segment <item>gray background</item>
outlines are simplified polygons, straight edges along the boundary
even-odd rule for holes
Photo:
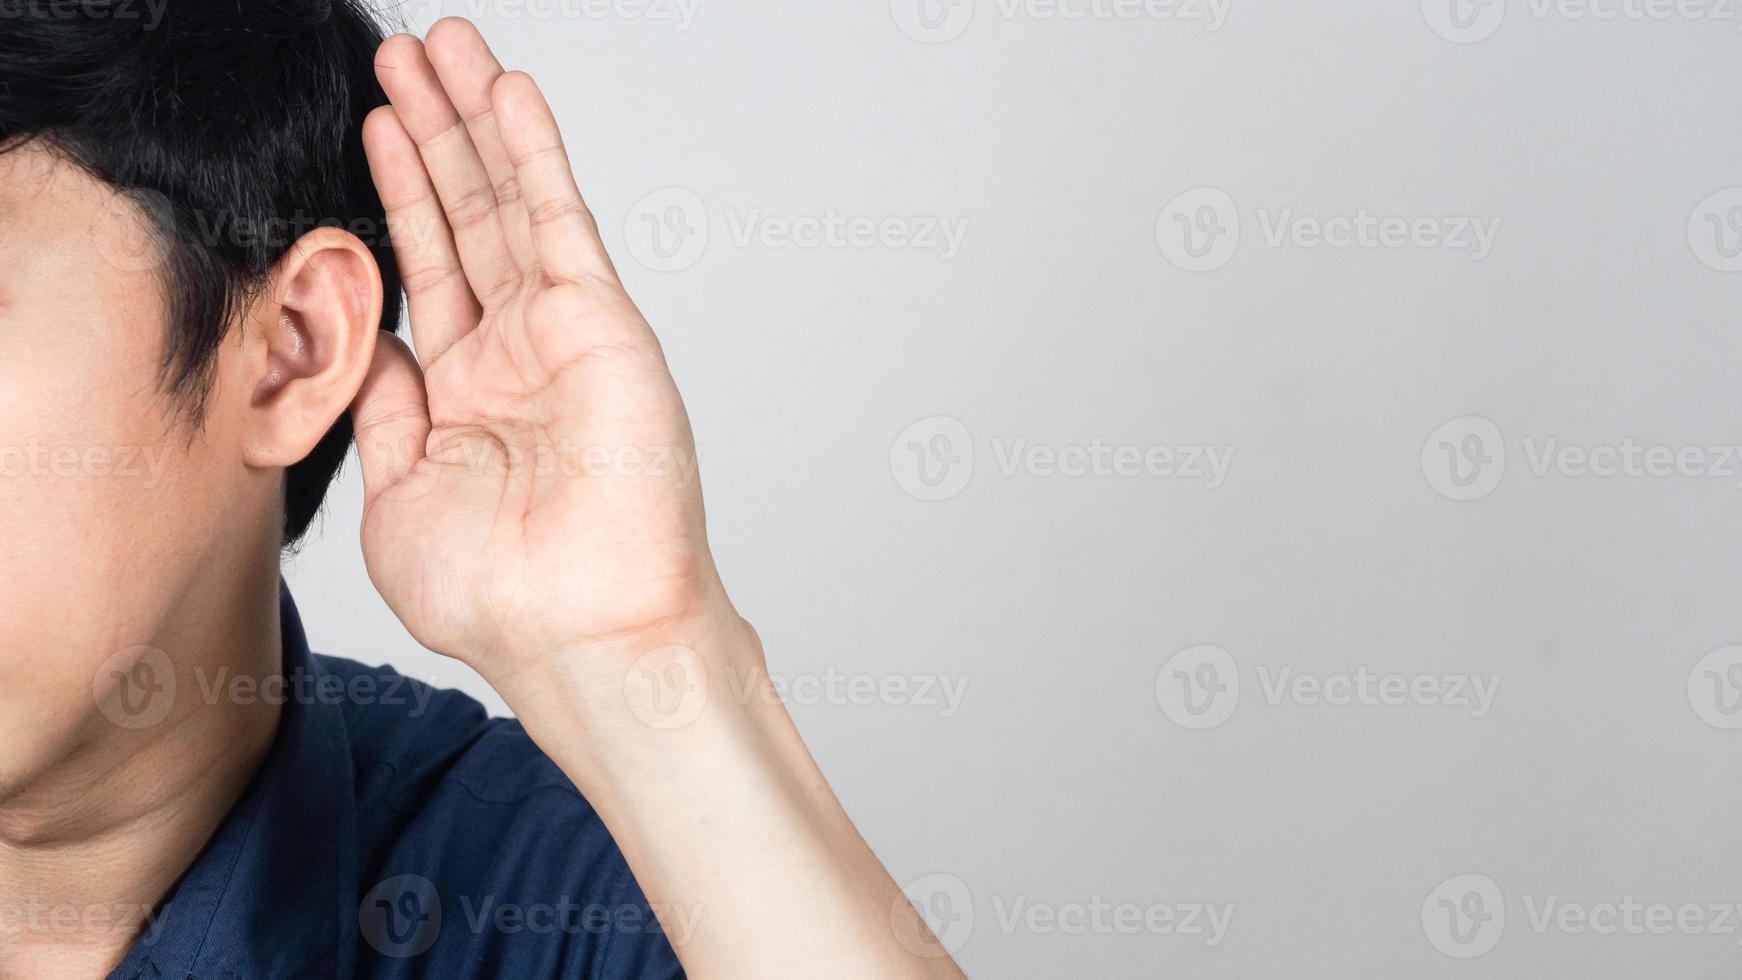
[[[962,0],[926,29],[916,1],[696,4],[689,22],[655,0],[429,0],[406,9],[420,27],[446,12],[477,18],[509,66],[531,70],[549,92],[620,269],[661,335],[697,426],[716,554],[738,605],[763,633],[774,673],[793,682],[797,719],[859,825],[976,977],[1737,977],[1742,970],[1742,898],[1742,654],[1717,649],[1741,642],[1742,464],[1705,448],[1742,443],[1737,316],[1742,186],[1742,5],[1487,5],[1456,21],[1446,2],[1231,2],[1218,29],[1186,10],[1102,0],[1084,18],[1046,17],[1050,4]],[[350,467],[316,539],[287,568],[316,646],[495,699],[476,677],[411,642],[368,584],[355,535],[362,494]],[[1029,446],[1232,447],[1224,482],[1163,470],[1073,476],[1001,460],[1019,439]],[[1487,255],[1453,244],[1339,248],[1265,234],[1275,221],[1362,213],[1453,231],[1459,215],[1499,225]],[[1283,670],[1318,678],[1389,673],[1423,693],[1400,704],[1331,704],[1269,687]],[[1602,477],[1538,456],[1552,445],[1697,448],[1704,458]],[[883,242],[783,243],[780,223],[829,213],[888,221]],[[1422,681],[1456,675],[1499,685],[1489,710],[1442,702]],[[1655,935],[1643,910],[1601,935],[1576,919],[1631,900],[1682,917]],[[1161,914],[1197,904],[1233,909],[1220,943]],[[1225,232],[1196,272],[1175,214]],[[967,231],[948,256],[922,232],[938,216]],[[967,683],[955,711],[926,685]]]

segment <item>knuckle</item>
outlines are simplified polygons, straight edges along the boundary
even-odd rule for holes
[[[395,427],[399,424],[419,419],[423,416],[417,405],[406,403],[383,407],[374,407],[353,412],[353,428],[358,435],[373,435],[378,429]]]
[[[517,177],[511,175],[504,178],[495,188],[494,192],[498,205],[505,206],[521,202],[523,198],[522,187]]]
[[[536,165],[549,161],[553,161],[560,165],[566,165],[566,150],[559,144],[554,144],[537,148],[529,151],[515,161],[518,166]]]
[[[383,200],[383,205],[388,214],[388,220],[391,225],[396,220],[406,224],[410,220],[407,216],[421,209],[435,201],[435,192],[426,186],[423,190],[414,192],[392,201]]]
[[[451,227],[456,231],[473,227],[494,217],[497,213],[498,203],[494,189],[487,187],[470,188],[458,195],[447,209]]]
[[[559,198],[538,203],[529,213],[529,221],[534,226],[542,226],[577,217],[590,223],[592,217],[589,211],[580,200],[572,198]]]
[[[402,275],[402,285],[409,292],[420,292],[430,290],[452,283],[460,274],[459,266],[448,264],[430,266],[409,271]]]
[[[463,121],[467,124],[468,128],[487,128],[495,125],[495,112],[486,95],[476,104],[466,107],[458,107]]]

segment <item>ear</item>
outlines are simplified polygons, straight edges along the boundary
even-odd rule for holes
[[[270,293],[256,302],[242,340],[246,375],[242,381],[250,388],[244,458],[248,466],[285,469],[305,458],[354,399],[369,369],[380,324],[384,293],[379,270],[368,248],[356,237],[339,229],[321,226],[298,239],[272,272]]]

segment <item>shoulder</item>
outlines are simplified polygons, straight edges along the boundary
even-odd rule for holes
[[[516,976],[664,977],[681,975],[667,941],[608,830],[586,799],[513,719],[490,718],[481,704],[461,692],[436,689],[385,667],[371,667],[339,658],[316,656],[317,670],[340,686],[353,766],[360,897],[381,884],[412,876],[427,883],[443,913],[438,939],[419,958],[425,967],[449,963],[489,964]]]
[[[479,803],[515,808],[537,795],[536,804],[590,814],[592,810],[567,778],[512,719],[490,718],[482,705],[462,692],[434,688],[385,666],[371,667],[351,660],[316,655],[317,668],[340,686],[353,759],[358,769],[360,801],[395,806],[415,802],[430,790],[463,789]]]

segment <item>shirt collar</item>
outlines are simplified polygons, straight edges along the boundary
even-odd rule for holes
[[[274,745],[262,767],[175,890],[152,930],[139,940],[109,980],[280,976],[349,978],[356,942],[356,870],[358,862],[350,744],[342,704],[327,696],[321,668],[310,652],[298,613],[286,586],[280,586],[283,669],[288,694]]]

